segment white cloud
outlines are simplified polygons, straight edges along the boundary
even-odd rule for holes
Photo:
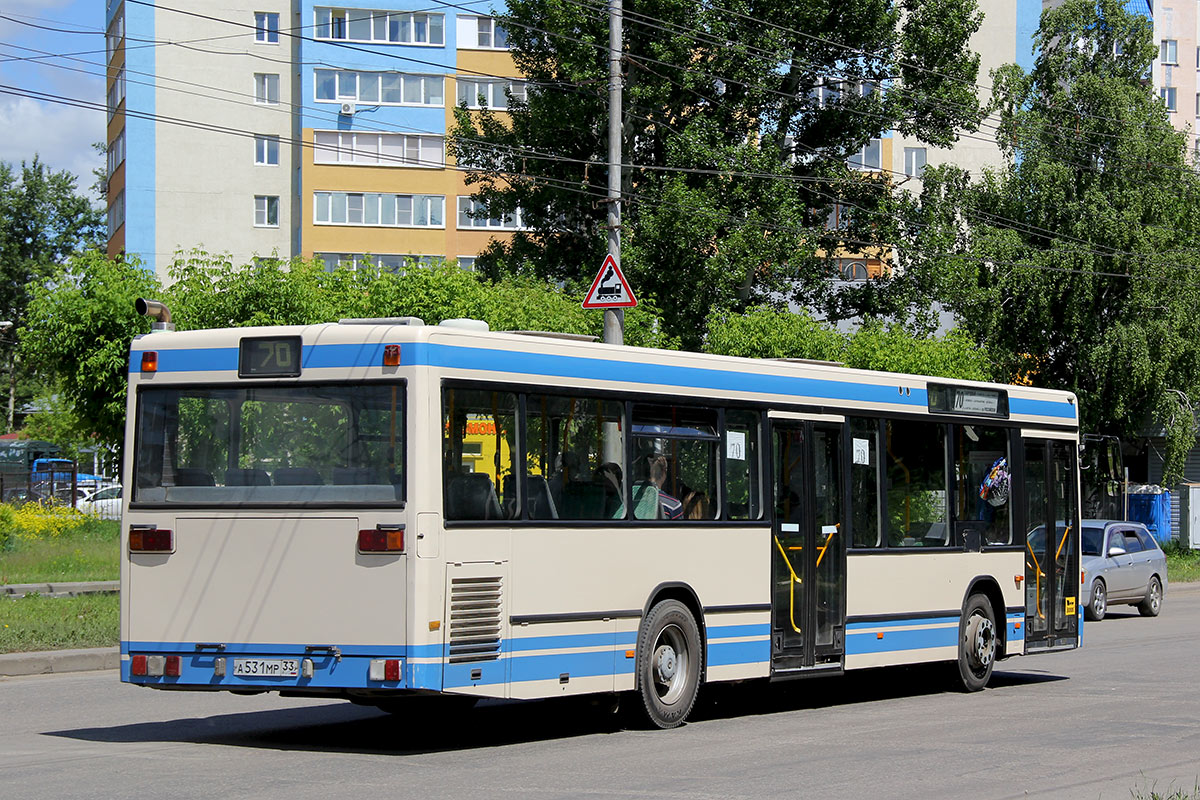
[[[104,111],[82,109],[42,102],[27,98],[0,95],[0,160],[17,166],[23,161],[30,162],[36,153],[46,165],[56,171],[66,169],[77,176],[79,189],[87,189],[93,182],[92,169],[103,165],[103,157],[92,149],[92,143],[104,141],[106,134],[106,122]]]

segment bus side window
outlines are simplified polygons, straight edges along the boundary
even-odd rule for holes
[[[879,434],[880,424],[878,420],[850,418],[851,441],[851,498],[852,548],[877,548],[883,545],[880,522],[882,499],[879,489],[879,473],[880,461]]]
[[[887,492],[888,543],[892,547],[946,546],[950,541],[947,523],[945,426],[939,423],[890,420],[885,422],[885,440]]]
[[[527,398],[525,419],[527,447],[524,469],[528,496],[529,518],[534,519],[622,519],[625,515],[625,483],[623,474],[624,446],[623,405],[617,401],[583,397],[532,395]]]
[[[762,508],[759,478],[759,442],[760,414],[754,411],[742,410],[731,410],[725,413],[724,447],[726,470],[725,498],[726,506],[726,518],[732,520],[752,520],[762,518]]]
[[[994,546],[1011,544],[1012,539],[1009,497],[1010,491],[1008,433],[1006,429],[975,424],[954,426],[954,462],[955,522],[960,531],[967,526],[978,528],[982,534],[982,544]]]
[[[516,446],[516,397],[512,393],[486,390],[471,390],[447,388],[443,398],[443,484],[445,517],[449,520],[495,520],[520,516],[520,499],[513,475]]]

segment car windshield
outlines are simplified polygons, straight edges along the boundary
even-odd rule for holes
[[[1104,538],[1104,531],[1103,527],[1085,526],[1082,529],[1082,554],[1086,556],[1098,556],[1102,554],[1102,549]]]

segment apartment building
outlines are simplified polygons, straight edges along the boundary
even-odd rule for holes
[[[481,218],[459,171],[446,161],[445,136],[460,98],[473,107],[504,108],[510,94],[524,91],[506,47],[507,35],[486,12],[493,4],[433,4],[404,0],[363,0],[348,8],[303,0],[259,0],[252,6],[220,0],[177,0],[168,6],[110,0],[107,11],[108,47],[109,253],[132,253],[164,276],[177,251],[198,248],[229,255],[235,265],[263,257],[322,257],[329,268],[362,264],[365,256],[388,268],[411,258],[428,261],[450,258],[467,267],[492,238],[518,228],[519,218]]]

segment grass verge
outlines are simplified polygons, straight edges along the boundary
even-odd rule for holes
[[[1168,582],[1172,583],[1178,583],[1200,581],[1200,551],[1193,551],[1179,546],[1177,542],[1172,541],[1167,543],[1164,548],[1167,558]]]
[[[96,593],[72,597],[47,597],[31,595],[16,599],[0,598],[0,653],[115,646],[119,640],[119,595],[115,593]]]
[[[48,524],[43,516],[30,525],[10,528],[0,547],[0,585],[7,584],[113,580],[119,579],[119,523],[114,520],[103,520],[76,514],[74,518],[53,516]],[[34,527],[41,522],[46,531]],[[0,519],[0,525],[7,521]]]

